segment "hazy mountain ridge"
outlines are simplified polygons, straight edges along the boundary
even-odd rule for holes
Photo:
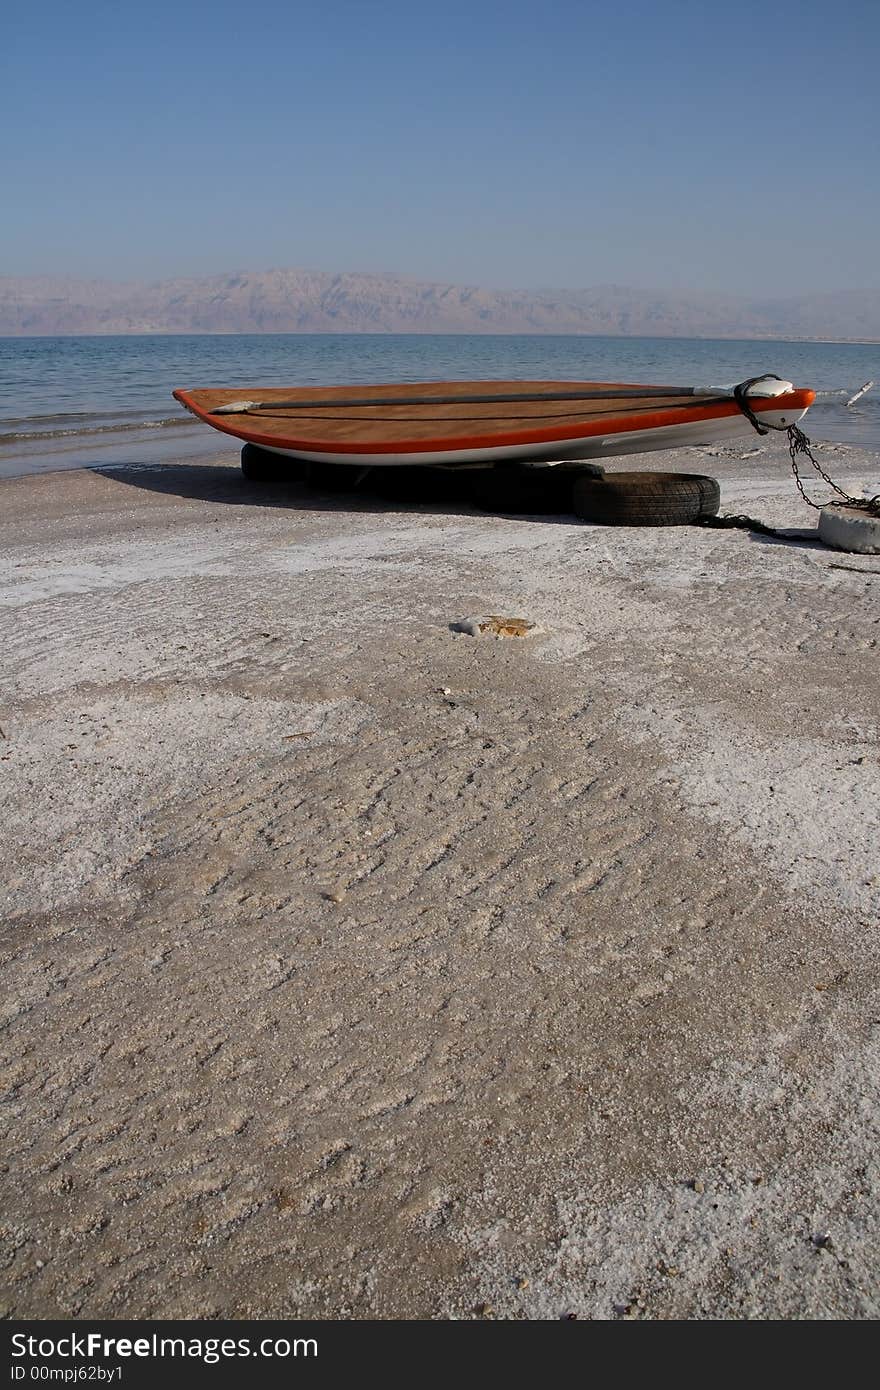
[[[150,283],[118,283],[57,277],[0,277],[0,335],[313,332],[382,333],[573,333],[630,336],[781,338],[880,340],[880,290],[815,294],[779,299],[636,289],[616,285],[577,290],[499,290],[414,280],[391,274],[353,272],[336,274],[298,270],[271,270],[174,279]]]

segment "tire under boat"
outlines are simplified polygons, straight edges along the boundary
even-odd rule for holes
[[[718,513],[721,488],[715,479],[700,475],[635,471],[608,473],[596,462],[578,462],[554,468],[509,462],[487,467],[453,468],[434,467],[382,468],[330,465],[283,457],[246,443],[241,452],[241,469],[246,484],[285,486],[297,483],[331,493],[358,491],[396,502],[463,504],[499,514],[558,515],[573,512],[581,519],[595,524],[634,526],[677,526],[704,522]]]

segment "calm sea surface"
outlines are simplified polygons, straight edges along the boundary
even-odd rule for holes
[[[805,424],[814,439],[855,444],[880,450],[880,345],[551,336],[385,335],[202,335],[162,336],[0,338],[0,476],[88,465],[159,462],[236,450],[236,442],[193,420],[169,396],[174,387],[248,387],[462,379],[540,379],[611,380],[663,384],[728,384],[768,371],[821,393]],[[845,400],[871,377],[879,384],[853,407],[846,409]]]

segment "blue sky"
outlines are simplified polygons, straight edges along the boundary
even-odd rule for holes
[[[122,4],[47,1],[16,8],[4,21],[0,105],[2,119],[0,273],[149,279],[285,266],[330,270],[387,270],[430,279],[526,288],[617,284],[764,294],[880,286],[877,61],[880,42],[878,0],[722,4],[691,0],[474,3],[354,3],[350,0]]]

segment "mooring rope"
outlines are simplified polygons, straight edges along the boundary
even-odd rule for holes
[[[695,524],[705,528],[732,529],[743,529],[778,539],[789,540],[793,539],[788,533],[773,527],[759,520],[744,514],[730,514],[728,515],[699,517]]]

